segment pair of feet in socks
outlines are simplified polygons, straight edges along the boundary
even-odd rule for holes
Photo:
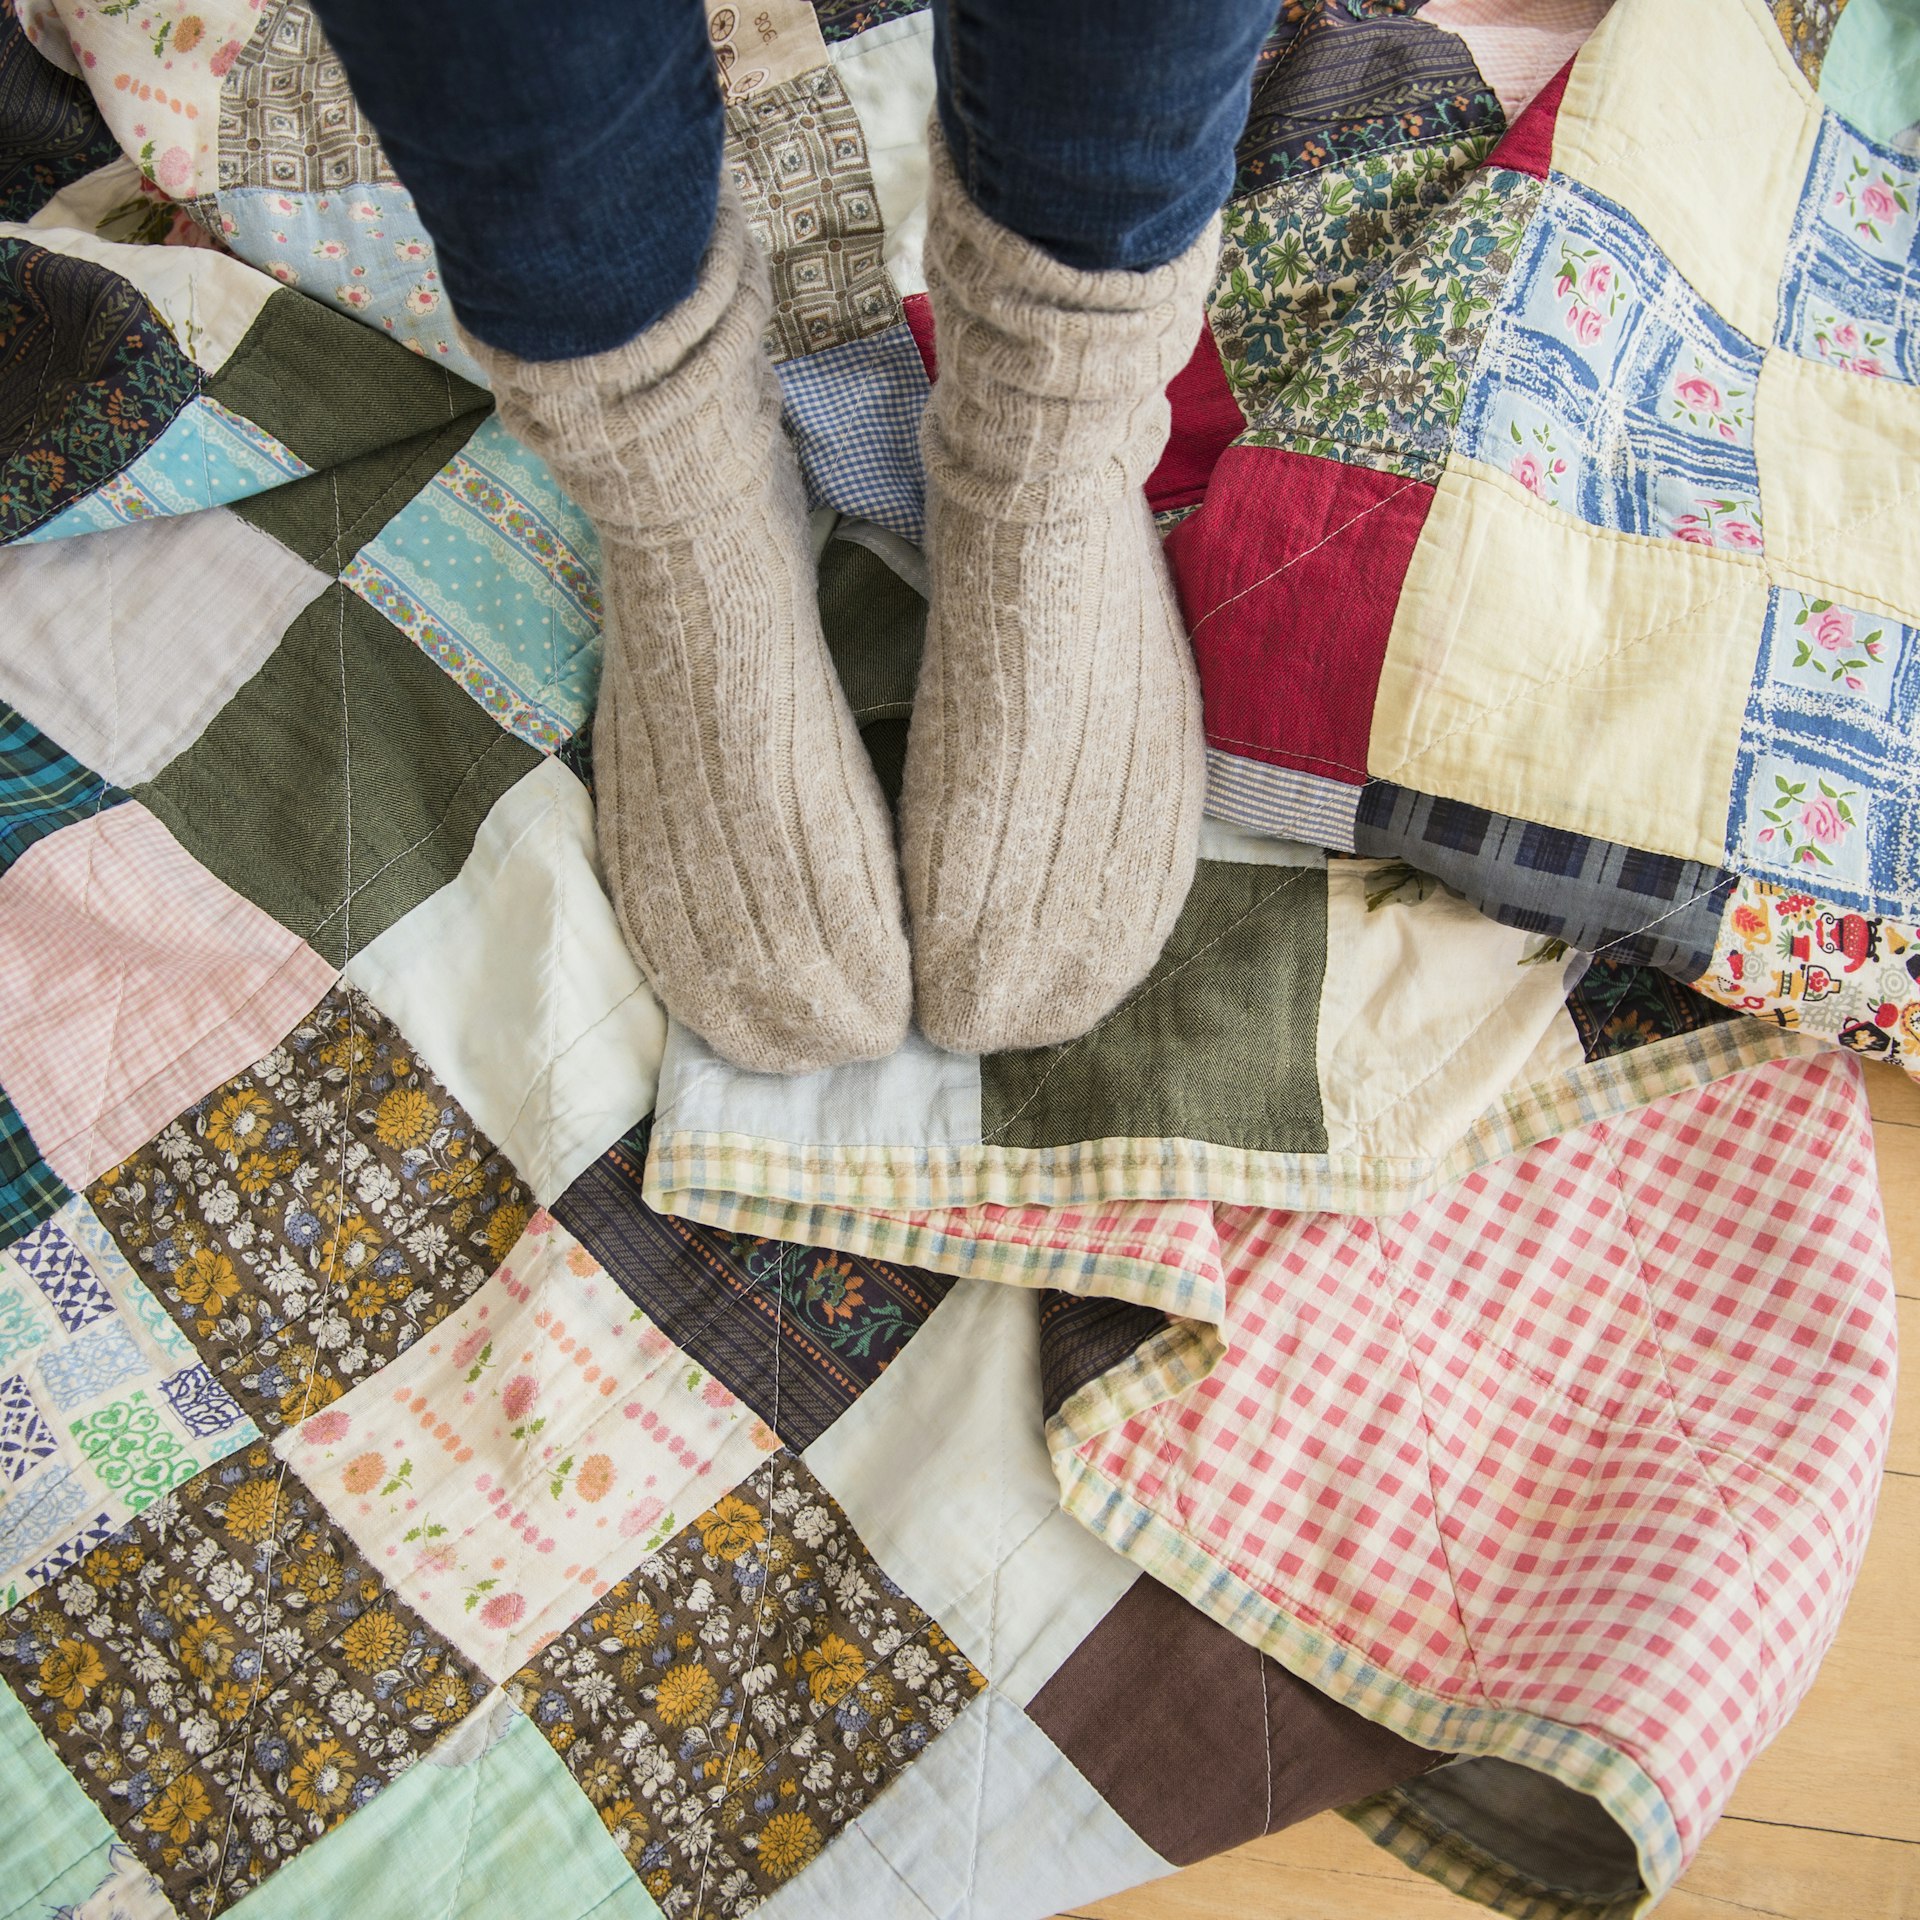
[[[914,1017],[937,1045],[971,1053],[1053,1044],[1087,1031],[1147,974],[1172,929],[1195,868],[1204,768],[1199,691],[1184,628],[1141,488],[1167,437],[1166,385],[1190,353],[1218,239],[1214,229],[1161,269],[1094,273],[1067,268],[974,209],[936,142],[925,262],[941,364],[925,420],[931,610],[901,795],[899,841],[821,636],[803,490],[760,337],[770,310],[766,262],[726,191],[696,292],[632,342],[587,360],[529,363],[481,347],[505,424],[545,458],[601,534],[608,642],[594,740],[602,856],[625,935],[670,1012],[731,1060],[758,1071],[799,1072],[892,1053]]]

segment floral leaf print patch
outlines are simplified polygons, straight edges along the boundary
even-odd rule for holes
[[[174,1491],[0,1621],[0,1672],[63,1761],[188,1920],[220,1913],[376,1794],[470,1711],[488,1683],[381,1581],[312,1492],[261,1442]]]
[[[475,1290],[517,1241],[529,1217],[531,1197],[513,1170],[372,1003],[350,988],[335,988],[274,1052],[208,1095],[89,1191],[94,1209],[142,1280],[162,1300],[225,1386],[267,1432],[297,1423],[397,1356]]]
[[[796,1874],[957,1716],[985,1679],[935,1622],[892,1582],[868,1553],[837,1504],[800,1460],[783,1450],[603,1596],[598,1606],[509,1682],[509,1691],[560,1753],[665,1915],[742,1915]]]

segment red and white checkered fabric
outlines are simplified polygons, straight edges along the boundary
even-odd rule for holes
[[[1780,1727],[1811,1681],[1857,1572],[1875,1499],[1891,1413],[1896,1323],[1867,1106],[1856,1061],[1837,1055],[1773,1063],[1550,1142],[1470,1176],[1390,1220],[1217,1209],[1228,1298],[1226,1359],[1197,1389],[1085,1445],[1084,1460],[1241,1584],[1430,1699],[1519,1711],[1586,1732],[1638,1762],[1665,1796],[1689,1858],[1748,1760]]]

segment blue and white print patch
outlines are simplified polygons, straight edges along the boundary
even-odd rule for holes
[[[1907,920],[1920,917],[1920,770],[1912,746],[1920,720],[1920,631],[1893,619],[1794,591],[1777,589],[1771,594],[1764,633],[1741,731],[1727,831],[1728,861],[1756,873],[1788,880],[1848,907]]]
[[[1703,302],[1637,224],[1605,198],[1556,174],[1531,224],[1469,387],[1457,441],[1462,452],[1510,474],[1536,496],[1594,526],[1722,548],[1757,550],[1764,543],[1752,436],[1761,351]]]
[[[1788,246],[1775,342],[1788,351],[1866,377],[1920,383],[1920,162],[1866,138],[1829,112],[1823,116]]]

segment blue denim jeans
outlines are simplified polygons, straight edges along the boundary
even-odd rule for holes
[[[315,0],[315,10],[437,249],[443,282],[462,323],[483,342],[533,360],[571,358],[619,346],[691,292],[715,215],[724,123],[701,0],[577,0],[529,10],[522,0]],[[940,125],[971,196],[987,214],[1072,266],[1095,269],[1157,266],[1183,250],[1227,196],[1258,49],[1275,16],[1276,0],[933,0]]]

